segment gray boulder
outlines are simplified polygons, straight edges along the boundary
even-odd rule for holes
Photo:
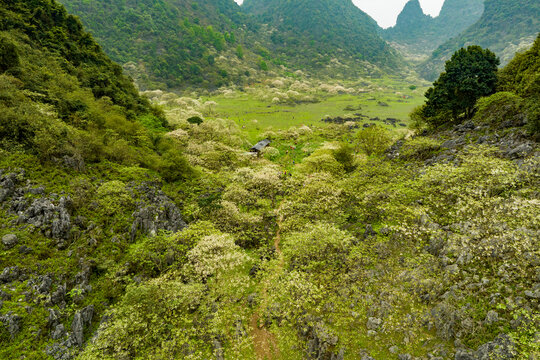
[[[22,323],[22,317],[12,312],[8,312],[8,313],[2,316],[0,316],[0,322],[2,322],[10,335],[12,339],[20,332]]]
[[[4,246],[5,249],[10,249],[17,245],[18,241],[19,241],[17,236],[14,234],[7,234],[2,237],[2,242]]]
[[[186,225],[182,218],[181,212],[171,199],[164,194],[157,184],[153,183],[146,183],[132,189],[135,192],[141,194],[141,200],[137,205],[137,209],[133,214],[134,221],[132,223],[130,236],[133,241],[138,234],[143,234],[156,235],[159,230],[165,230],[175,232],[183,229]]]
[[[22,272],[17,265],[12,267],[8,267],[4,268],[0,274],[0,284],[4,283],[8,283],[19,279],[22,277]]]
[[[366,325],[368,330],[378,330],[380,326],[381,326],[383,321],[379,318],[370,317],[369,319],[368,317],[367,325]]]

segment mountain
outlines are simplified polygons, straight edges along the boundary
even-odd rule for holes
[[[66,156],[93,159],[105,156],[109,148],[99,141],[107,130],[125,140],[138,131],[144,131],[137,119],[144,117],[148,120],[160,123],[165,121],[158,111],[152,108],[147,99],[140,97],[131,80],[123,74],[122,68],[107,57],[89,33],[85,31],[77,18],[67,13],[64,7],[53,1],[35,0],[2,2],[0,8],[0,14],[3,20],[0,26],[0,48],[2,52],[0,68],[3,97],[0,97],[3,116],[0,123],[0,135],[3,139],[2,146],[30,151],[45,159]],[[87,142],[87,137],[93,137],[92,142]]]
[[[75,0],[60,0],[70,12],[79,16],[84,24],[95,37],[112,59],[122,64],[131,63],[126,68],[135,76],[145,75],[136,81],[144,87],[164,88],[191,85],[210,87],[216,87],[231,82],[238,82],[245,72],[231,74],[228,63],[217,61],[223,54],[234,60],[240,42],[251,25],[234,0],[203,0],[194,2],[187,0],[144,0],[140,1],[102,0],[93,1]]]
[[[458,34],[477,21],[480,17],[483,11],[483,0],[446,0],[438,16],[434,18],[424,14],[422,9],[418,0],[410,0],[399,15],[395,26],[382,31],[382,36],[387,40],[393,43],[395,47],[401,50],[408,58],[417,57],[420,55],[428,55],[445,41]]]
[[[536,0],[523,0],[519,1],[503,0],[486,0],[484,13],[478,21],[460,34],[441,45],[435,50],[429,59],[419,66],[419,73],[427,79],[432,80],[436,78],[444,66],[444,62],[459,48],[474,44],[489,48],[501,58],[501,65],[507,64],[515,53],[526,49],[533,43],[540,28],[540,3]]]
[[[378,34],[378,26],[374,20],[354,5],[351,0],[245,0],[242,7],[246,12],[254,15],[259,22],[266,24],[270,39],[269,46],[272,53],[288,62],[299,64],[312,68],[323,68],[331,63],[333,59],[353,63],[364,60],[382,67],[391,68],[397,66],[401,62],[398,56]]]

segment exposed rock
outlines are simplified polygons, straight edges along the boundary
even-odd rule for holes
[[[393,346],[389,348],[389,352],[393,354],[397,353],[399,349],[397,346]]]
[[[33,252],[34,251],[30,248],[26,246],[22,245],[19,249],[19,253],[22,254],[29,254]]]
[[[503,359],[515,359],[515,344],[509,336],[505,334],[501,334],[493,341],[480,346],[476,352],[459,349],[456,353],[455,360],[480,360]]]
[[[69,156],[65,155],[62,160],[63,160],[63,165],[65,166],[73,169],[80,172],[84,172],[86,168],[85,169],[85,164],[84,159],[80,156]]]
[[[12,196],[16,188],[17,183],[19,182],[19,178],[24,175],[24,170],[18,174],[14,173],[9,173],[3,176],[0,176],[0,202],[4,201],[11,196]]]
[[[52,284],[52,280],[48,275],[41,277],[41,282],[37,289],[37,291],[41,294],[47,294],[50,292]]]
[[[367,324],[366,326],[368,330],[378,330],[380,326],[381,326],[383,322],[382,319],[378,318],[371,317],[369,318],[368,319]]]
[[[493,310],[492,310],[488,312],[484,321],[485,324],[487,325],[491,325],[499,321],[499,317],[497,312]]]
[[[50,300],[53,305],[58,305],[64,302],[65,297],[66,293],[66,286],[65,284],[63,285],[59,285],[55,291],[51,294],[51,298]]]
[[[84,332],[85,328],[89,326],[91,323],[94,311],[94,305],[89,305],[89,306],[80,311],[75,314],[71,327],[71,338],[74,343],[80,347],[84,344]]]
[[[17,236],[14,234],[7,234],[2,237],[2,242],[4,246],[5,249],[10,249],[17,245],[18,241],[19,241]]]
[[[177,206],[159,189],[158,184],[150,183],[146,183],[133,189],[141,194],[142,201],[137,204],[137,209],[133,214],[134,220],[131,227],[131,239],[134,240],[137,234],[141,233],[145,234],[156,235],[159,230],[164,230],[176,232],[184,228],[187,224],[183,221],[181,213]]]
[[[11,311],[6,314],[2,316],[0,316],[0,322],[2,322],[6,328],[12,339],[20,332],[21,328],[22,317],[16,314],[14,314]]]
[[[48,327],[53,329],[59,324],[60,320],[60,315],[58,311],[58,310],[50,308],[48,310],[49,314],[48,319]]]
[[[4,268],[2,272],[0,274],[0,284],[4,283],[8,283],[17,280],[21,279],[23,276],[22,272],[17,265],[12,267],[8,267]]]
[[[374,236],[378,233],[374,231],[372,226],[371,224],[367,224],[365,230],[364,235],[363,235],[366,239]]]
[[[11,300],[12,296],[12,295],[2,290],[0,290],[0,299],[3,300],[7,300],[5,301]]]
[[[533,149],[531,145],[527,143],[523,144],[521,144],[516,147],[511,149],[506,152],[505,151],[505,156],[509,157],[510,159],[514,159],[523,158],[527,156],[531,153]]]
[[[31,224],[37,228],[41,229],[46,236],[59,240],[58,246],[62,248],[66,245],[64,241],[69,239],[69,235],[71,228],[71,221],[68,209],[70,206],[71,202],[70,198],[62,197],[59,201],[58,205],[55,205],[51,199],[45,198],[35,199],[30,206],[23,211],[19,212],[19,222]]]
[[[62,324],[57,324],[54,329],[51,333],[51,338],[54,340],[58,340],[62,338],[66,335],[66,331],[64,325]]]

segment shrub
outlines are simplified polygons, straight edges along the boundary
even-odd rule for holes
[[[302,231],[290,234],[284,241],[283,252],[289,266],[290,270],[299,270],[318,274],[332,270],[344,269],[348,253],[353,240],[352,236],[332,225],[324,223],[308,224]]]
[[[133,199],[127,191],[125,183],[115,180],[113,181],[106,182],[97,189],[97,198],[100,206],[100,210],[106,215],[114,215],[125,212],[127,208],[133,206]]]
[[[481,98],[477,103],[478,110],[474,118],[475,122],[495,125],[507,120],[512,120],[516,118],[516,116],[522,113],[522,99],[518,96],[509,92],[499,92],[488,97]]]
[[[416,137],[416,138],[406,141],[403,145],[400,152],[400,156],[405,159],[421,160],[425,160],[431,156],[440,149],[440,143],[432,138],[421,136]]]
[[[334,156],[337,161],[341,164],[346,172],[352,172],[356,167],[354,163],[353,147],[343,142],[338,149],[334,150]]]
[[[392,142],[392,138],[387,130],[379,126],[375,125],[361,130],[357,132],[356,137],[356,145],[358,149],[362,151],[369,156],[374,155],[379,155],[383,154],[386,149],[390,146]]]
[[[177,150],[169,150],[163,155],[160,163],[158,167],[158,171],[163,177],[167,181],[172,182],[184,179],[188,179],[194,176],[194,171],[184,156]]]
[[[15,68],[20,65],[20,61],[18,51],[16,45],[12,42],[4,37],[0,37],[0,73],[2,73]]]
[[[203,123],[203,119],[201,117],[197,116],[193,116],[187,119],[188,123],[192,124],[201,125],[199,124]]]

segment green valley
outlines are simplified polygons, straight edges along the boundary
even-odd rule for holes
[[[480,2],[447,0],[439,17],[429,18],[414,0],[402,14],[397,26],[386,32],[366,13],[349,1],[247,0],[240,6],[231,0],[9,0],[0,2],[0,359],[113,360],[536,360],[540,355],[540,36],[529,29],[527,50],[503,59],[504,66],[498,67],[501,48],[510,48],[513,40],[499,38],[493,52],[467,41],[435,75],[433,83],[423,80],[398,42],[424,50],[437,47],[453,26],[457,36],[450,43],[489,22],[493,30],[503,31],[536,2],[513,6],[511,12],[504,0],[486,0],[484,16],[480,17]],[[458,36],[478,16],[479,22]],[[413,31],[416,19],[426,23]]]

